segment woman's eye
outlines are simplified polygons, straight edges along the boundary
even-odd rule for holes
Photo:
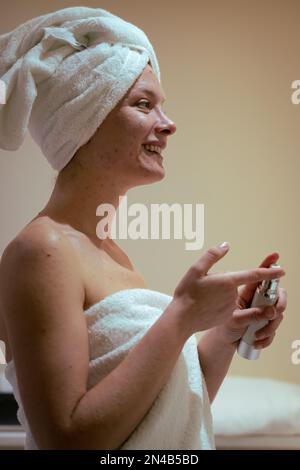
[[[147,105],[147,107],[150,106],[150,102],[147,100],[141,100],[141,102],[140,100],[138,104],[140,105],[143,104]]]

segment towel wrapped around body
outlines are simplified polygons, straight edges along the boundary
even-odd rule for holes
[[[212,420],[209,400],[203,375],[199,364],[196,338],[193,334],[186,342],[182,350],[167,382],[163,387],[141,422],[119,449],[130,450],[144,449],[151,450],[166,450],[183,449],[188,450],[211,449],[215,448],[212,426]],[[89,350],[90,358],[88,380],[88,389],[93,387],[122,362],[128,353],[142,338],[163,312],[171,301],[172,297],[163,293],[147,289],[135,288],[122,290],[111,295],[92,306],[84,312],[87,324],[89,339]],[[14,365],[12,360],[5,370],[6,377],[13,387],[14,393],[19,405],[18,418],[26,431],[26,449],[38,449],[30,431],[20,399]]]

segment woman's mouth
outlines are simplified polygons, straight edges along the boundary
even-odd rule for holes
[[[161,162],[163,160],[163,156],[159,153],[157,151],[151,150],[148,148],[143,144],[142,146],[145,154],[151,157],[156,159],[157,161]]]

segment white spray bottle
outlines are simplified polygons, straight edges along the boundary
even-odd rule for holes
[[[270,322],[266,319],[262,319],[250,325],[245,332],[239,343],[237,350],[238,354],[245,359],[254,360],[258,359],[261,351],[260,349],[255,349],[253,345],[256,339],[255,336],[256,331],[262,328]],[[260,307],[273,305],[276,303],[279,294],[278,289],[279,279],[274,279],[266,281],[262,281],[256,290],[250,307]],[[281,267],[276,264],[272,264],[271,268],[277,267]]]

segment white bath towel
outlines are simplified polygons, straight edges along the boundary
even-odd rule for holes
[[[180,450],[214,449],[214,440],[212,428],[212,420],[208,395],[198,359],[196,335],[192,335],[186,342],[171,374],[169,379],[139,425],[122,445],[119,449]],[[88,388],[92,387],[113,370],[125,357],[128,352],[138,343],[147,331],[159,317],[173,298],[157,291],[137,288],[122,290],[111,295],[86,310],[85,314],[88,330],[90,359],[88,381]],[[19,404],[18,417],[26,432],[26,448],[31,449],[37,448],[29,428],[22,406],[19,394],[14,365],[11,361],[6,368],[6,378],[12,384],[16,398]]]
[[[71,160],[77,150],[90,139],[105,118],[134,83],[149,61],[160,82],[160,72],[158,62],[153,48],[145,33],[137,27],[102,9],[83,7],[71,7],[46,14],[28,21],[11,32],[0,36],[0,78],[6,89],[6,103],[0,103],[0,147],[7,150],[17,150],[23,142],[27,128],[53,168],[59,171]]]

